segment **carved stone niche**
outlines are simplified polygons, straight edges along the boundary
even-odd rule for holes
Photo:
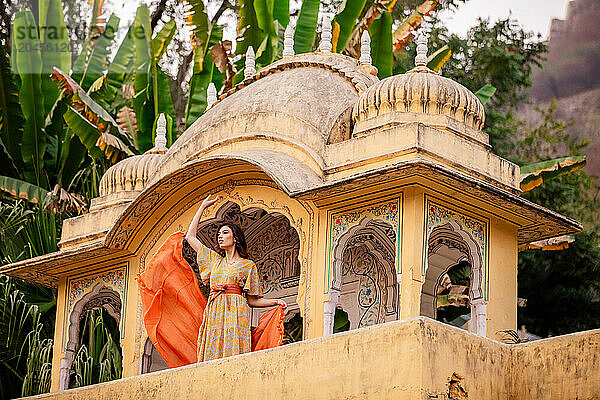
[[[61,360],[59,390],[63,390],[68,389],[69,385],[71,367],[77,351],[79,347],[80,335],[80,327],[82,318],[86,315],[86,312],[95,309],[104,308],[112,318],[114,318],[118,327],[121,319],[122,307],[122,302],[119,293],[107,286],[101,283],[97,283],[92,289],[79,300],[75,304],[69,316],[68,335],[68,340],[65,352],[65,357]]]
[[[300,270],[299,252],[300,246],[299,236],[297,232],[291,225],[286,216],[278,213],[272,213],[260,208],[251,208],[241,211],[240,206],[232,202],[226,202],[217,212],[215,218],[203,221],[198,226],[197,236],[203,243],[217,252],[221,252],[217,242],[217,237],[219,224],[223,222],[231,222],[237,224],[243,231],[247,243],[248,257],[257,264],[263,295],[267,298],[283,298],[288,304],[288,308],[290,312],[297,310],[296,300]],[[196,254],[188,244],[184,242],[183,255],[198,275],[198,268],[195,260]],[[252,321],[255,325],[263,310],[252,310]],[[202,289],[207,295],[209,289],[200,284]]]
[[[389,224],[381,221],[373,220],[350,233],[348,240],[340,240],[341,248],[336,248],[336,253],[341,253],[341,266],[342,284],[339,299],[339,305],[348,315],[351,329],[392,321],[398,319],[398,286],[396,281],[395,264],[395,232]]]

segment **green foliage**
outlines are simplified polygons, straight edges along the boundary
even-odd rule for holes
[[[314,46],[316,36],[316,32],[320,2],[319,0],[303,0],[296,25],[294,36],[294,49],[296,54],[311,52]]]
[[[301,341],[303,332],[303,319],[300,313],[296,313],[290,320],[284,323],[284,338],[283,343],[287,344]]]
[[[25,294],[17,287],[16,280],[5,276],[0,276],[0,366],[0,398],[12,398],[43,393],[48,391],[50,386],[50,363],[52,350],[53,320],[51,326],[45,326],[41,321],[42,316],[38,306],[27,302]]]
[[[57,250],[57,238],[59,237],[62,220],[60,216],[47,213],[42,208],[35,206],[28,206],[21,200],[16,202],[0,201],[0,244],[0,263],[5,264],[42,255]]]
[[[488,84],[485,85],[475,92],[475,94],[480,101],[484,105],[488,102],[495,93],[497,89],[497,88],[492,85]]]
[[[348,313],[342,310],[343,309],[336,308],[334,316],[334,320],[333,333],[344,332],[350,330],[350,323]]]
[[[532,40],[534,35],[516,24],[514,20],[509,18],[492,23],[488,20],[481,20],[479,24],[470,29],[465,39],[453,34],[448,34],[446,30],[442,28],[432,34],[432,38],[448,44],[454,56],[446,63],[444,70],[444,75],[461,83],[474,92],[489,83],[498,89],[492,101],[497,105],[515,105],[524,100],[524,94],[523,90],[531,85],[531,71],[534,66],[541,66],[542,56],[547,50],[546,44],[541,41]]]
[[[444,45],[434,52],[428,56],[427,67],[436,72],[439,72],[447,61],[449,60],[452,54],[450,47],[448,45]]]
[[[527,306],[518,310],[518,325],[526,325],[529,331],[542,336],[552,336],[600,327],[600,252],[598,235],[592,231],[585,231],[576,235],[576,240],[564,251],[529,251],[521,252],[519,258],[519,283],[518,296],[527,299]]]
[[[378,77],[381,79],[392,75],[393,56],[392,51],[392,25],[393,21],[390,12],[383,12],[371,25],[369,28],[369,33],[372,39],[371,44],[371,53],[373,61],[373,65],[378,68]]]
[[[70,386],[74,388],[121,378],[122,370],[122,358],[121,349],[118,345],[120,338],[117,322],[104,310],[104,308],[89,310],[82,319],[80,329],[80,344],[73,362],[71,373]]]
[[[353,30],[357,20],[361,14],[365,6],[366,0],[344,0],[342,11],[335,16],[333,21],[334,33],[336,30],[336,23],[339,27],[339,31],[337,40],[334,39],[334,47],[335,51],[340,52],[344,49]],[[390,44],[391,42],[391,35],[390,37]],[[390,35],[391,33],[391,27],[390,29]],[[371,35],[372,39],[373,35]]]
[[[24,174],[29,182],[46,188],[48,184],[46,178],[43,174],[44,154],[46,147],[46,138],[43,131],[44,123],[44,94],[42,90],[42,60],[40,50],[40,44],[34,17],[32,13],[28,12],[18,12],[15,16],[13,28],[15,32],[24,31],[28,34],[14,34],[13,38],[17,47],[31,48],[31,51],[21,51],[14,54],[16,66],[21,82],[19,93],[20,102],[25,122],[21,146],[21,155],[24,165]]]

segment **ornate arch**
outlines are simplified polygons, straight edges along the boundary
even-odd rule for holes
[[[356,215],[360,215],[355,224],[345,229],[341,235],[333,235],[332,240],[333,248],[331,252],[332,276],[329,286],[329,300],[324,303],[324,336],[333,333],[333,321],[341,293],[344,273],[345,257],[349,248],[361,246],[369,250],[369,254],[376,258],[376,264],[383,266],[385,274],[389,273],[393,278],[393,284],[388,285],[386,277],[385,296],[386,300],[385,304],[386,312],[391,308],[397,308],[399,292],[397,282],[398,273],[396,263],[397,256],[396,251],[398,240],[398,225],[394,225],[398,217],[398,205],[397,200],[391,203],[382,205],[392,214],[386,214],[387,218],[376,218],[366,211],[356,213],[346,220],[352,220]],[[341,219],[337,217],[332,221],[336,222]]]
[[[74,305],[68,317],[68,325],[67,332],[68,340],[66,344],[65,356],[61,361],[59,377],[59,390],[64,390],[69,388],[70,370],[77,350],[79,346],[79,337],[80,321],[85,312],[97,308],[104,308],[110,316],[114,318],[120,330],[122,330],[121,319],[123,305],[120,293],[116,291],[111,287],[102,282],[97,282],[90,291],[83,295]]]
[[[467,258],[471,266],[471,285],[469,293],[471,305],[471,319],[470,330],[481,336],[486,336],[487,312],[487,272],[489,235],[488,230],[489,224],[488,220],[481,220],[470,217],[440,204],[434,202],[426,197],[426,213],[425,230],[426,234],[423,261],[422,283],[425,282],[430,255],[443,246],[458,248]]]
[[[262,209],[273,215],[281,215],[286,217],[290,225],[297,233],[299,237],[299,247],[300,275],[298,283],[298,292],[297,303],[303,316],[310,314],[310,304],[305,294],[310,286],[310,275],[311,243],[314,221],[314,211],[308,203],[302,200],[290,198],[271,180],[263,179],[230,179],[220,185],[205,191],[197,191],[184,198],[175,211],[155,225],[150,235],[143,241],[140,252],[139,271],[143,270],[148,259],[156,249],[157,243],[168,234],[175,231],[186,231],[188,226],[184,223],[178,222],[183,214],[193,207],[197,207],[207,195],[219,194],[220,198],[213,206],[206,210],[207,218],[214,217],[227,201],[237,204],[241,211],[252,209]],[[141,368],[145,342],[147,337],[143,324],[141,303],[138,303],[136,319],[138,323],[135,341],[137,349],[135,353],[136,361]],[[248,195],[245,188],[258,185],[265,194],[264,198]],[[310,322],[310,318],[304,318],[304,332],[308,330],[307,326]],[[266,200],[273,197],[277,199]]]

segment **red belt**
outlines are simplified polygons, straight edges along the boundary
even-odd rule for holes
[[[216,295],[221,293],[228,294],[235,294],[242,295],[243,293],[242,288],[238,285],[230,285],[224,284],[226,285],[216,285],[213,287],[211,287],[211,295]]]

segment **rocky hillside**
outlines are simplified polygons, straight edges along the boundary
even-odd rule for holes
[[[556,19],[552,21],[549,37],[549,52],[542,68],[535,71],[533,77],[533,84],[529,91],[532,103],[519,111],[519,116],[532,124],[539,123],[539,115],[534,111],[534,107],[547,108],[552,98],[557,98],[556,118],[567,121],[572,120],[576,123],[569,129],[572,134],[589,140],[590,144],[585,151],[588,157],[588,172],[600,177],[600,114],[600,22],[600,0],[574,0],[569,3],[566,18],[562,20]]]

